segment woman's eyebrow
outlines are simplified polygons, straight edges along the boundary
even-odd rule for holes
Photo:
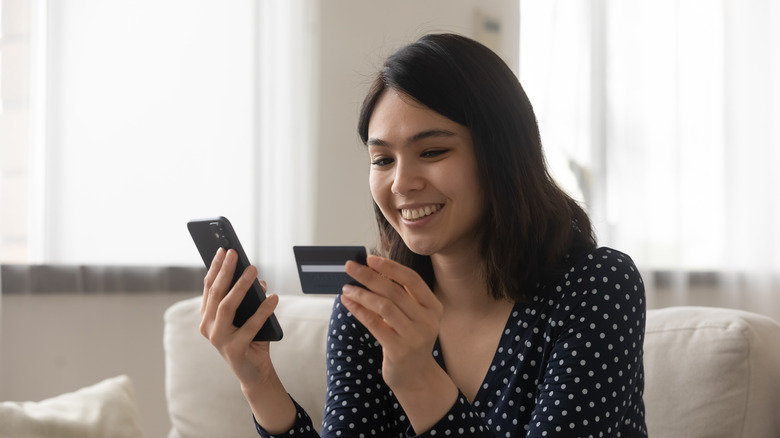
[[[407,139],[407,143],[411,143],[419,141],[425,139],[429,138],[442,137],[449,137],[457,135],[453,132],[448,130],[442,129],[433,129],[424,131],[423,131],[414,135]]]
[[[377,138],[373,137],[370,137],[366,142],[366,146],[370,147],[372,146],[389,147],[391,143],[389,143],[384,140]]]
[[[457,135],[453,132],[445,129],[433,129],[422,131],[413,135],[406,140],[406,144],[417,142],[428,138],[445,137],[451,137]],[[391,147],[391,143],[379,138],[372,137],[367,140],[366,145],[369,146]]]

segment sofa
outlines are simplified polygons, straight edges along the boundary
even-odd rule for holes
[[[780,438],[780,324],[764,316],[737,310],[707,307],[672,307],[648,311],[645,344],[645,397],[647,426],[651,437]],[[171,424],[168,438],[256,437],[250,410],[241,393],[237,380],[217,352],[199,332],[200,297],[175,302],[164,314],[165,391]],[[87,388],[39,402],[0,402],[0,438],[78,437],[142,438],[132,384],[126,376],[117,376]],[[277,370],[288,390],[311,415],[317,426],[321,420],[325,397],[325,340],[333,297],[282,295],[276,313],[285,332],[284,340],[272,345],[271,351]]]
[[[646,417],[649,434],[652,438],[677,437],[780,438],[780,324],[764,316],[737,310],[703,307],[674,307],[648,311],[645,344],[645,391]],[[169,438],[244,437],[256,436],[250,411],[241,393],[236,379],[216,351],[198,332],[200,300],[196,298],[176,303],[165,314],[166,391],[172,427]],[[333,297],[282,296],[276,312],[285,333],[285,339],[273,346],[271,352],[277,369],[288,390],[313,418],[316,426],[321,420],[325,397],[325,339]]]

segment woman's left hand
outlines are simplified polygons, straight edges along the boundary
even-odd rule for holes
[[[344,285],[341,303],[373,334],[383,349],[382,377],[403,407],[412,426],[418,433],[430,429],[451,409],[458,396],[458,389],[454,382],[436,362],[432,354],[434,345],[438,336],[444,307],[421,277],[413,270],[389,259],[369,255],[366,267],[353,261],[347,262],[346,272],[366,288],[350,285]]]
[[[374,336],[383,348],[383,377],[388,386],[396,392],[405,389],[423,389],[420,385],[426,386],[425,376],[431,366],[439,368],[432,356],[432,351],[438,334],[443,311],[442,305],[424,281],[415,271],[392,260],[372,255],[367,258],[367,266],[351,261],[346,264],[346,272],[366,288],[346,284],[343,289],[342,302],[347,308]]]

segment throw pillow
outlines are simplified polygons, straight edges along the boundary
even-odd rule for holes
[[[138,410],[131,382],[127,376],[123,375],[104,380],[94,385],[37,402],[28,401],[22,402],[0,402],[0,436],[7,438],[42,438],[47,437],[70,438],[142,438]]]

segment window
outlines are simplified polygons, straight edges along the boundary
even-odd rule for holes
[[[114,2],[109,6],[93,1],[44,2],[29,0],[3,0],[2,57],[2,112],[0,116],[2,232],[0,256],[3,263],[159,265],[191,265],[200,263],[184,224],[189,218],[219,214],[231,217],[249,248],[254,246],[254,173],[255,148],[254,9],[251,1],[231,3],[231,7],[196,1],[184,7],[178,2],[157,2],[149,12],[150,3]]]
[[[34,29],[31,17],[32,6],[30,0],[1,0],[0,5],[0,262],[19,262],[26,261],[28,257],[28,231],[30,219],[31,163],[33,156],[35,138],[32,132],[31,108],[34,104],[32,92],[32,76]]]
[[[659,271],[758,274],[766,279],[780,279],[780,173],[780,138],[778,134],[780,58],[780,9],[774,1],[756,0],[741,2],[698,0],[666,0],[647,2],[636,0],[580,2],[551,2],[523,1],[521,8],[521,78],[538,112],[545,147],[563,155],[582,176],[583,188],[602,244],[614,246],[631,254],[641,269]]]
[[[0,193],[0,220],[18,224],[18,231],[1,223],[0,263],[42,265],[150,266],[155,267],[200,266],[202,262],[184,225],[190,218],[227,215],[240,234],[243,246],[269,282],[282,291],[299,288],[290,243],[313,244],[312,180],[313,170],[312,89],[316,76],[314,52],[317,40],[311,25],[317,11],[307,0],[268,2],[243,0],[222,4],[201,0],[184,3],[169,1],[150,2],[77,0],[61,2],[2,0],[3,22],[31,21],[30,36],[16,39],[29,42],[30,67],[23,62],[21,77],[29,91],[28,128],[7,131],[12,116],[10,95],[4,94],[3,130],[0,144],[2,169]],[[2,55],[15,39],[8,36],[16,26],[3,25]],[[28,188],[7,181],[12,177],[27,180]],[[20,158],[16,161],[5,159],[10,154]]]

